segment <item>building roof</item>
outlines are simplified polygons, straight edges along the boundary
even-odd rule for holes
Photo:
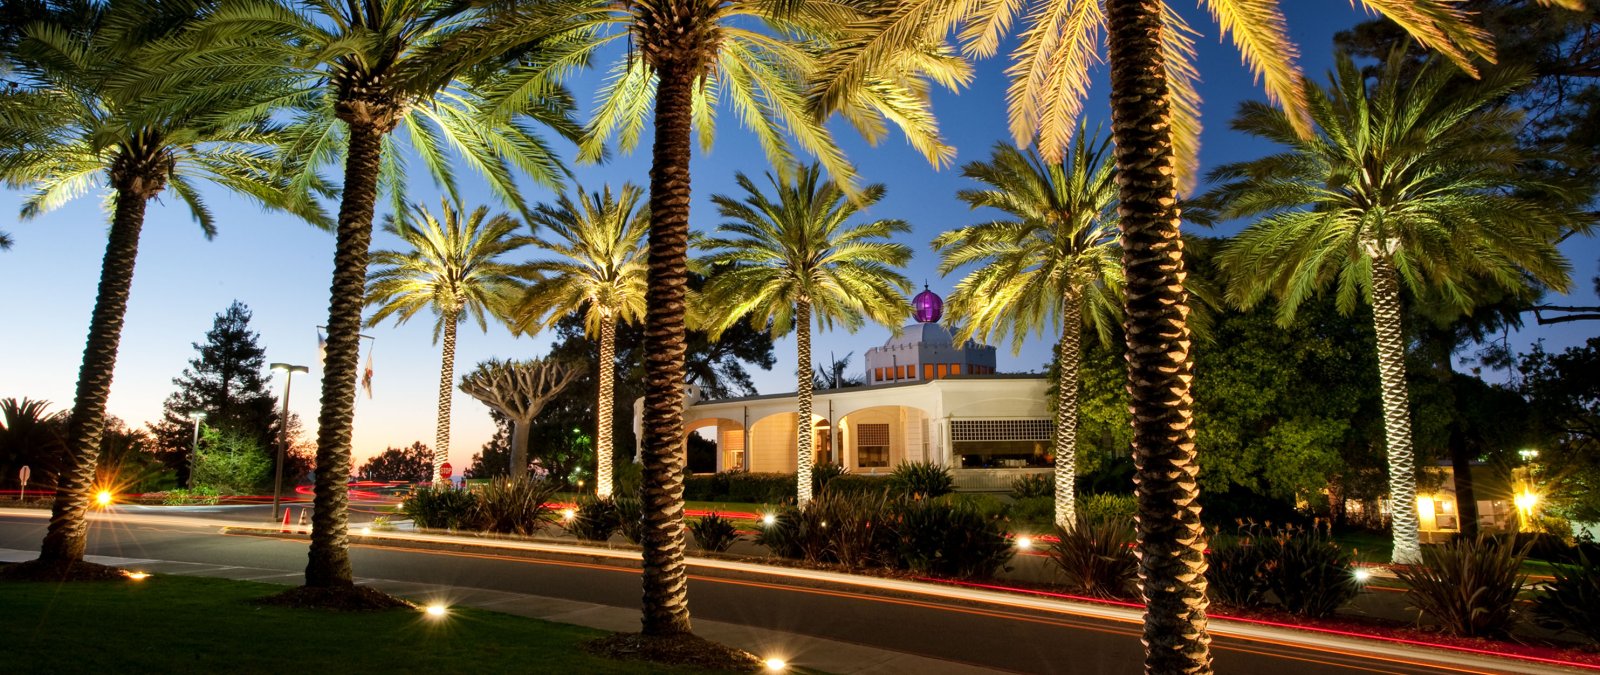
[[[870,391],[877,392],[892,388],[914,387],[939,383],[943,384],[958,383],[965,381],[1006,380],[1045,380],[1045,375],[1041,373],[994,373],[981,375],[964,375],[934,380],[914,380],[873,385],[864,385],[834,389],[814,389],[814,396],[818,396]],[[732,403],[797,397],[797,392],[766,394],[744,397],[699,400],[695,405]]]

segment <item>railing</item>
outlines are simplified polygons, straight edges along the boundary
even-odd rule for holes
[[[964,492],[1008,492],[1011,488],[1012,482],[1019,477],[1027,475],[1048,474],[1052,472],[1053,468],[1011,468],[955,469],[951,470],[957,490]]]

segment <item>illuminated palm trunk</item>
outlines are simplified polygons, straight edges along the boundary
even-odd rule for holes
[[[598,394],[596,418],[596,453],[597,457],[596,494],[602,498],[610,497],[614,492],[613,477],[613,437],[616,319],[607,312],[602,316],[600,342],[600,353],[598,373]]]
[[[129,297],[139,240],[148,200],[165,187],[166,168],[159,164],[147,167],[128,167],[135,162],[120,157],[112,170],[112,181],[117,190],[114,214],[101,269],[101,276],[76,390],[74,405],[68,421],[66,463],[59,475],[51,516],[38,560],[45,565],[66,566],[83,561],[88,527],[86,516],[94,486],[95,473],[106,419],[106,408]]]
[[[1405,364],[1405,354],[1398,274],[1392,262],[1385,255],[1373,255],[1373,300],[1380,383],[1389,474],[1393,543],[1392,562],[1399,564],[1415,564],[1420,562],[1420,539],[1416,497],[1416,476],[1410,424]]]
[[[642,633],[663,636],[692,632],[687,599],[687,571],[684,560],[684,475],[686,451],[683,421],[686,335],[687,248],[689,235],[691,112],[698,62],[695,58],[663,58],[655,64],[658,76],[650,192],[650,224],[648,243],[647,313],[645,323],[645,390],[642,425],[642,550],[643,568]],[[674,44],[671,53],[692,52],[691,45]],[[686,15],[663,17],[661,21],[693,21]],[[685,15],[690,11],[670,4]]]
[[[1071,527],[1075,520],[1076,443],[1079,411],[1079,376],[1081,360],[1082,293],[1075,286],[1067,294],[1062,305],[1062,329],[1058,352],[1059,371],[1054,460],[1054,522],[1061,528]]]
[[[450,437],[451,414],[454,385],[454,365],[459,317],[459,313],[453,312],[444,318],[444,327],[436,427],[436,438],[433,456],[432,483],[439,483],[443,480],[442,473],[442,465],[448,461]]]
[[[797,505],[804,506],[813,498],[812,483],[814,456],[813,451],[814,431],[812,423],[813,389],[811,358],[811,311],[809,302],[803,298],[796,302],[797,354]]]
[[[383,125],[368,119],[346,120],[349,136],[342,197],[338,221],[319,415],[311,540],[305,582],[308,587],[334,588],[354,586],[348,550],[348,483],[352,468],[351,441],[360,341],[360,328],[383,136],[393,127],[398,115]]]
[[[1161,48],[1162,0],[1106,0],[1112,122],[1118,173],[1124,270],[1126,279],[1125,320],[1138,533],[1138,579],[1145,606],[1143,638],[1147,673],[1207,673],[1211,671],[1210,639],[1206,629],[1206,542],[1200,516],[1198,477],[1192,420],[1190,333],[1187,323],[1188,310],[1171,130],[1170,95]]]

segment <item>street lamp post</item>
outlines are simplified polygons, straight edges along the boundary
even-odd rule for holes
[[[279,517],[279,509],[281,501],[281,492],[287,443],[288,419],[288,406],[293,374],[297,372],[302,373],[308,373],[308,367],[283,363],[273,363],[269,365],[272,370],[285,373],[285,386],[282,405],[282,412],[280,416],[280,437],[278,446],[272,515],[272,521],[276,522]]]
[[[201,424],[206,417],[206,413],[200,410],[190,411],[188,416],[194,423],[193,439],[189,464],[189,473],[188,486],[191,490],[195,488],[195,472],[197,463],[198,445]]]

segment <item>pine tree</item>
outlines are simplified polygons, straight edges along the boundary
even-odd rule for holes
[[[194,423],[190,413],[203,412],[205,426],[248,438],[264,449],[275,449],[277,424],[276,399],[270,392],[265,352],[258,342],[258,334],[250,330],[251,311],[242,303],[235,301],[226,309],[217,315],[204,343],[193,343],[198,355],[173,383],[177,388],[164,402],[162,420],[149,425],[159,453],[167,463],[178,471],[181,484],[188,485],[188,462],[193,443]]]

